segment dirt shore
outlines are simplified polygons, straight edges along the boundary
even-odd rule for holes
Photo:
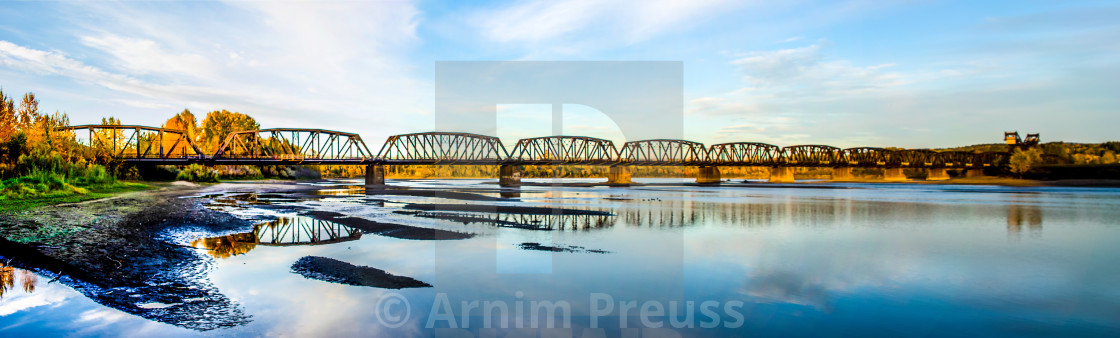
[[[201,250],[191,248],[174,235],[181,233],[218,235],[246,231],[252,228],[251,223],[232,215],[204,208],[205,199],[180,197],[230,189],[241,189],[237,184],[202,186],[184,183],[160,183],[157,190],[127,193],[108,198],[72,204],[48,206],[0,215],[0,258],[14,266],[34,271],[71,287],[98,303],[149,319],[196,330],[207,330],[240,325],[250,320],[237,305],[208,282],[207,274],[214,261]],[[295,184],[270,185],[274,189],[298,189]]]

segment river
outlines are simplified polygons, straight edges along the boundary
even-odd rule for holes
[[[212,207],[258,223],[253,231],[190,241],[197,254],[214,257],[208,280],[252,318],[245,325],[200,332],[140,318],[93,302],[66,286],[30,272],[8,268],[0,305],[0,334],[7,336],[54,335],[167,336],[257,335],[330,336],[357,335],[464,336],[522,334],[585,337],[629,335],[734,336],[768,335],[1047,336],[1118,335],[1120,326],[1120,189],[851,183],[776,185],[736,183],[717,187],[688,185],[685,179],[635,179],[652,185],[628,187],[526,186],[517,193],[499,191],[493,180],[417,180],[388,182],[411,193],[366,193],[351,181],[315,183],[316,193],[301,197],[240,190],[232,183],[222,192],[205,196]],[[293,273],[292,264],[306,256],[324,257],[415,279],[432,287],[392,289],[331,283]],[[347,227],[347,217],[468,234],[469,238],[415,239]],[[562,214],[537,214],[499,207],[543,207],[569,210]],[[337,222],[308,216],[310,211],[335,213]],[[466,204],[484,206],[479,209],[448,207]],[[561,180],[567,183],[599,180]]]

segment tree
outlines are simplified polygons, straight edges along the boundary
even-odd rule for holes
[[[1032,148],[1025,151],[1021,149],[1017,149],[1010,159],[1010,168],[1013,173],[1020,177],[1035,166],[1042,162],[1041,151],[1037,148]]]
[[[162,128],[167,129],[183,131],[182,137],[172,134],[165,134],[162,143],[162,148],[168,155],[172,156],[193,155],[193,150],[186,144],[189,142],[197,145],[199,138],[199,130],[196,117],[187,108],[166,121]]]
[[[96,132],[95,133],[94,137],[96,141],[101,142],[101,146],[106,147],[112,147],[113,151],[119,150],[123,146],[124,140],[123,130],[117,129],[109,129]],[[109,117],[107,118],[102,118],[101,125],[110,126],[120,126],[122,122],[114,117]],[[91,146],[96,147],[95,140],[90,139]]]
[[[177,114],[165,122],[162,128],[183,131],[187,137],[193,141],[197,141],[199,130],[196,117],[188,109],[184,109],[183,111]]]
[[[200,142],[211,152],[215,152],[225,139],[231,134],[238,131],[257,130],[261,126],[252,118],[247,115],[235,112],[230,112],[226,110],[221,110],[208,113],[201,126],[201,133]]]
[[[0,89],[0,142],[6,142],[16,131],[18,121],[14,107],[14,103],[10,97],[8,97],[4,94],[2,89]]]
[[[38,115],[30,127],[25,132],[28,136],[29,143],[39,146],[53,146],[60,140],[59,136],[72,136],[72,133],[59,133],[56,136],[56,129],[69,125],[69,119],[66,114],[57,111],[53,114],[46,114]]]
[[[39,101],[35,97],[33,93],[29,92],[24,95],[17,112],[17,128],[20,130],[26,130],[31,127],[39,117],[38,108]]]

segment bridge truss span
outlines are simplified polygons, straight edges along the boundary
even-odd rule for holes
[[[498,164],[507,161],[510,155],[497,137],[466,133],[442,132],[428,132],[390,136],[378,153],[378,161],[388,164],[415,164],[440,165],[444,164],[467,165],[473,164],[484,165]]]
[[[509,161],[521,164],[527,164],[546,165],[550,164],[573,165],[603,165],[612,164],[618,161],[618,150],[612,141],[598,138],[570,136],[551,136],[523,139],[518,141],[510,155]]]
[[[707,150],[703,144],[686,140],[657,139],[653,140],[634,141],[625,143],[619,157],[619,164],[642,166],[695,165],[709,165],[707,154]]]
[[[892,168],[926,168],[933,167],[935,162],[940,162],[938,153],[924,149],[903,149],[899,150],[891,150],[886,166]]]
[[[353,164],[373,163],[375,158],[358,134],[326,130],[286,128],[288,129],[268,129],[234,132],[229,135],[215,153],[211,160],[217,163],[276,164]]]
[[[871,167],[884,166],[890,156],[891,151],[883,148],[873,147],[857,147],[851,148],[843,149],[840,156],[840,161],[847,166],[852,167]]]
[[[79,145],[85,146],[94,151],[96,155],[130,162],[184,163],[205,158],[205,153],[197,147],[184,131],[169,129],[129,125],[81,125],[58,128],[55,133],[70,133]]]
[[[783,165],[788,166],[819,167],[833,167],[842,164],[841,160],[841,148],[824,145],[798,145],[796,146],[790,146],[783,148]]]
[[[708,155],[708,160],[714,164],[730,166],[776,166],[781,164],[782,156],[782,150],[779,146],[763,143],[741,142],[735,143],[726,143],[713,145],[709,148]]]

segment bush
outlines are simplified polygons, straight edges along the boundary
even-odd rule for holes
[[[1010,171],[1020,177],[1034,167],[1042,163],[1041,152],[1038,148],[1031,148],[1031,149],[1024,151],[1020,149],[1016,149],[1016,150],[1010,159]]]
[[[219,173],[217,170],[197,164],[191,164],[191,165],[181,170],[177,176],[177,180],[202,183],[215,183],[219,182]]]
[[[218,166],[215,168],[219,173],[221,179],[242,179],[246,180],[263,179],[264,177],[260,168],[255,166]]]
[[[57,152],[37,150],[20,156],[11,170],[17,177],[0,182],[0,196],[10,199],[17,198],[32,198],[58,196],[73,194],[88,194],[88,188],[95,188],[113,185],[117,181],[104,166],[96,165],[90,165],[84,160],[72,162]]]

